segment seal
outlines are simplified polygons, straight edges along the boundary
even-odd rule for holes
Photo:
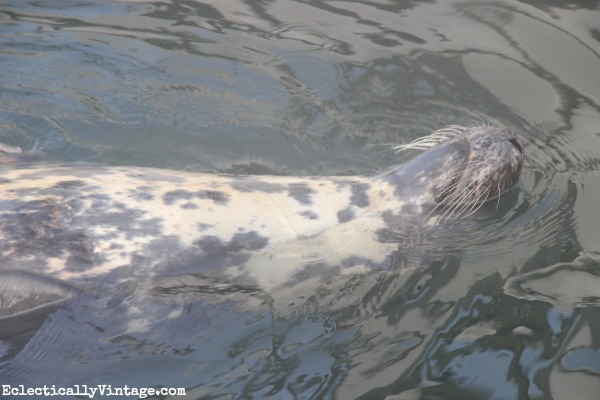
[[[397,249],[409,226],[438,227],[466,218],[486,202],[496,198],[517,183],[523,163],[523,145],[511,130],[486,126],[467,127],[455,125],[445,128],[396,150],[416,149],[425,151],[410,161],[371,176],[325,177],[232,176],[130,167],[37,164],[0,166],[0,281],[5,278],[21,282],[0,296],[0,315],[17,314],[76,295],[81,290],[99,297],[110,295],[139,296],[166,292],[191,281],[206,294],[261,293],[255,297],[262,304],[267,296],[273,303],[289,305],[308,296],[325,281],[335,279],[342,274],[359,274],[373,268],[384,268],[391,251]],[[31,295],[31,288],[53,295],[40,296],[37,303]]]

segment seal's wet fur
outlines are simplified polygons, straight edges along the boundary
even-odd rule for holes
[[[21,271],[57,280],[99,296],[118,293],[140,296],[190,280],[206,288],[243,288],[248,293],[259,292],[288,305],[300,298],[305,298],[323,282],[345,273],[361,273],[370,268],[385,267],[390,252],[399,246],[393,240],[409,220],[418,224],[433,225],[464,217],[486,201],[497,197],[518,181],[523,161],[523,147],[516,135],[509,130],[484,126],[471,128],[455,126],[437,132],[418,146],[425,152],[409,162],[370,177],[323,177],[223,176],[142,168],[120,167],[33,165],[3,166],[0,172],[0,277],[3,271]],[[20,307],[13,304],[11,310],[21,312],[37,305],[24,302]],[[31,277],[23,274],[25,284]],[[74,290],[64,290],[71,296]]]

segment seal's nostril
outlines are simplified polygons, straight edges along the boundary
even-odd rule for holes
[[[513,138],[508,141],[515,146],[523,156],[524,154],[524,147],[520,140],[517,138]]]

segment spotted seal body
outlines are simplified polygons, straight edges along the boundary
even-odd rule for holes
[[[369,177],[242,177],[125,167],[69,166],[34,165],[1,167],[0,175],[0,275],[22,271],[57,280],[99,296],[121,293],[135,296],[182,281],[195,280],[208,287],[240,287],[270,295],[282,293],[286,304],[314,289],[324,280],[333,279],[341,273],[355,273],[384,264],[391,250],[399,247],[394,237],[401,236],[408,220],[424,225],[437,225],[453,218],[460,218],[514,185],[520,176],[524,149],[515,135],[508,130],[488,127],[452,127],[436,133],[420,146],[432,147],[406,164]],[[5,297],[1,310],[11,301]],[[32,306],[23,304],[22,311]]]

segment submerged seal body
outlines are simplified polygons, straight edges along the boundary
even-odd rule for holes
[[[2,167],[0,173],[0,275],[23,271],[63,282],[76,289],[63,291],[70,294],[83,290],[100,296],[117,293],[136,296],[157,287],[172,287],[188,279],[225,295],[233,287],[269,294],[284,293],[286,304],[316,285],[343,272],[357,273],[382,263],[398,245],[394,238],[401,235],[406,221],[432,226],[463,217],[516,184],[523,164],[523,147],[516,135],[505,128],[451,126],[411,146],[427,150],[408,163],[368,177],[326,177],[224,176],[143,168],[39,165]],[[37,305],[26,302],[21,305],[9,304],[11,311],[20,312]],[[1,310],[9,301],[0,304]]]

